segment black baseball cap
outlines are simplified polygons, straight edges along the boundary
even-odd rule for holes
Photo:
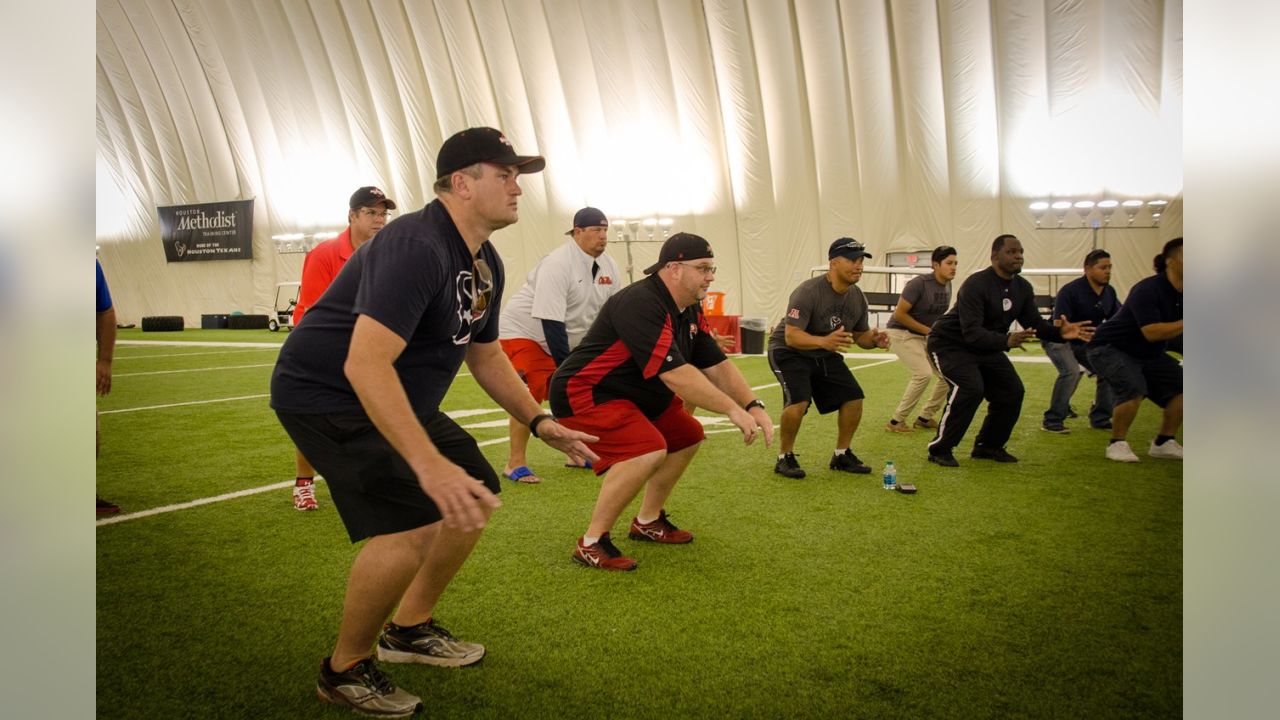
[[[390,210],[396,209],[396,205],[394,201],[384,195],[386,194],[379,188],[374,186],[366,186],[360,188],[350,197],[349,206],[352,210],[363,207],[371,207],[380,203],[385,203],[386,208]]]
[[[872,254],[868,252],[863,244],[853,238],[847,237],[841,237],[833,242],[829,248],[828,256],[830,260],[840,256],[845,257],[851,260],[856,260],[862,257],[871,258]]]
[[[702,237],[690,233],[680,232],[668,238],[661,247],[658,262],[644,270],[644,275],[653,274],[668,263],[714,257],[710,244]]]
[[[572,228],[564,234],[572,236],[573,228],[583,228],[599,226],[608,226],[609,222],[603,212],[596,208],[587,206],[581,209],[575,214]]]
[[[480,162],[502,165],[515,165],[525,174],[540,172],[545,168],[545,159],[541,156],[524,156],[516,154],[507,138],[497,129],[486,127],[477,127],[461,131],[448,138],[439,149],[437,160],[437,179],[446,177],[452,173]]]

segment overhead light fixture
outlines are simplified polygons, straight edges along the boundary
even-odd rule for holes
[[[1051,205],[1045,201],[1037,201],[1032,203],[1028,206],[1035,218],[1036,227],[1039,227],[1041,223],[1042,218]]]
[[[1051,207],[1058,221],[1058,226],[1061,227],[1064,223],[1067,212],[1072,206],[1072,202],[1063,200],[1052,203]]]
[[[1115,210],[1119,205],[1119,201],[1111,199],[1107,199],[1097,203],[1097,207],[1101,213],[1103,217],[1104,224],[1108,225]]]
[[[1124,201],[1121,205],[1128,218],[1128,224],[1132,225],[1137,213],[1144,204],[1141,200],[1132,199]]]

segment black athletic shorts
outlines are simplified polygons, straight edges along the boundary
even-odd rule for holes
[[[440,511],[422,489],[414,473],[396,450],[390,445],[363,412],[325,415],[277,412],[278,418],[299,450],[324,478],[335,505],[353,543],[373,536],[397,533],[432,524],[442,518]],[[442,454],[495,494],[501,492],[497,475],[471,436],[443,413],[438,412],[423,424],[429,438]]]
[[[837,410],[847,401],[864,399],[864,392],[845,363],[843,357],[834,353],[814,358],[786,348],[779,348],[768,351],[769,363],[783,390],[783,407],[812,400],[821,415]]]
[[[1111,345],[1090,346],[1088,356],[1097,374],[1111,386],[1113,404],[1118,404],[1142,397],[1148,398],[1162,409],[1176,396],[1183,394],[1183,368],[1176,360],[1164,353],[1145,358],[1136,357]]]

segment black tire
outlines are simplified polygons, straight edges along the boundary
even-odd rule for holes
[[[181,316],[151,316],[142,318],[141,326],[142,332],[163,332],[180,331],[184,330],[184,318]]]
[[[273,319],[269,319],[268,324],[268,330],[273,332],[277,332],[280,328],[279,322]]]
[[[268,329],[269,315],[233,315],[228,318],[228,329],[239,330]]]

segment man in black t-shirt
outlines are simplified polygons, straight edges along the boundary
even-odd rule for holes
[[[636,561],[623,555],[610,539],[610,531],[625,508],[642,488],[646,488],[639,512],[630,525],[630,539],[678,545],[692,541],[693,534],[670,523],[664,504],[703,440],[702,425],[685,410],[682,398],[702,408],[725,414],[742,431],[747,445],[762,433],[767,447],[772,442],[773,422],[740,373],[718,346],[701,311],[701,303],[715,274],[712,249],[706,239],[684,232],[671,236],[662,246],[658,262],[644,271],[649,277],[623,289],[607,300],[582,341],[558,368],[551,380],[550,401],[554,415],[564,425],[599,437],[588,445],[599,457],[593,469],[605,477],[587,531],[576,544],[572,559],[588,567],[622,571],[635,570]]]
[[[889,340],[887,333],[868,325],[868,307],[861,289],[856,286],[861,277],[865,259],[873,256],[854,238],[841,237],[829,246],[829,268],[827,274],[802,282],[790,295],[785,318],[774,329],[768,344],[768,361],[783,390],[780,448],[773,472],[791,478],[801,479],[806,475],[792,450],[803,419],[812,401],[821,415],[837,411],[837,439],[829,469],[860,474],[870,473],[871,469],[849,447],[862,415],[864,392],[845,363],[842,352],[855,344],[865,349],[888,348]]]
[[[596,458],[581,442],[595,438],[560,426],[536,404],[495,341],[504,273],[489,233],[517,222],[518,175],[543,170],[543,157],[517,155],[499,130],[474,127],[451,136],[439,149],[435,201],[384,226],[377,241],[357,248],[329,288],[285,342],[272,377],[271,404],[296,446],[324,476],[352,543],[368,538],[352,565],[336,648],[322,663],[316,686],[320,699],[371,714],[403,716],[423,706],[417,697],[393,686],[369,654],[376,640],[378,660],[450,666],[472,665],[484,656],[484,646],[456,639],[433,619],[434,605],[470,553],[492,511],[499,506],[497,477],[472,438],[438,408],[464,359],[477,383],[511,415],[528,423],[534,435],[574,457]]]
[[[1017,237],[1003,233],[992,242],[991,267],[968,277],[959,289],[955,305],[935,322],[927,339],[927,348],[934,365],[952,388],[935,439],[928,444],[928,461],[946,467],[959,467],[952,450],[962,439],[984,397],[988,402],[988,414],[975,440],[971,457],[1005,463],[1018,462],[1004,447],[1019,417],[1025,388],[1005,353],[1012,348],[1021,347],[1032,335],[1056,342],[1078,338],[1086,341],[1094,334],[1089,321],[1070,323],[1064,318],[1060,329],[1042,318],[1036,308],[1031,284],[1019,275],[1023,265],[1023,246]],[[1010,333],[1009,328],[1015,320],[1025,329]]]

